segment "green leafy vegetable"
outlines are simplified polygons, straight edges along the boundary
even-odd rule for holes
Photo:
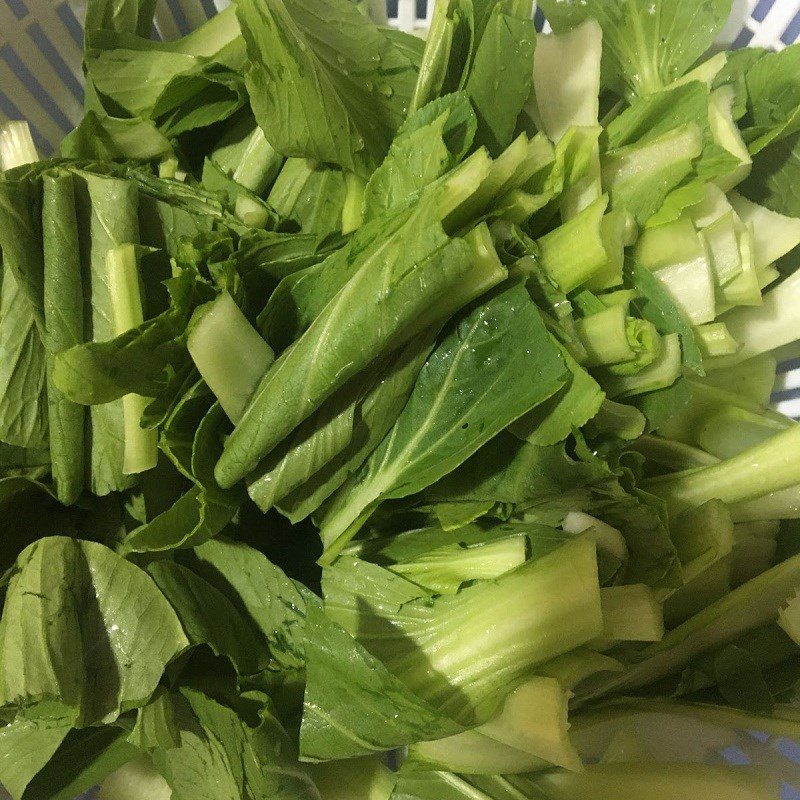
[[[59,499],[67,505],[75,502],[83,489],[84,471],[84,437],[85,411],[77,404],[67,399],[56,385],[54,378],[54,361],[56,353],[82,343],[84,334],[82,278],[74,194],[73,177],[69,175],[44,176],[43,185],[44,308],[48,370],[47,394],[49,418],[50,444],[53,478]]]
[[[316,166],[314,162],[304,159],[289,158],[284,164],[273,185],[267,200],[282,217],[296,221],[303,232],[313,234],[320,238],[342,230],[346,191],[346,181],[342,170]]]
[[[134,185],[126,180],[92,175],[85,173],[80,176],[78,190],[79,216],[89,228],[89,241],[82,243],[82,260],[88,275],[84,290],[90,299],[89,341],[102,342],[112,338],[114,331],[111,314],[109,279],[106,264],[107,252],[120,245],[138,243],[137,193]],[[121,399],[101,405],[92,406],[89,412],[91,435],[88,443],[89,473],[89,486],[94,493],[100,495],[129,487],[133,481],[123,474],[124,444],[124,417]]]
[[[615,0],[609,3],[591,0],[585,4],[566,4],[551,0],[544,0],[542,6],[556,33],[572,27],[588,18],[596,19],[603,30],[603,78],[605,85],[620,94],[631,91],[637,94],[647,94],[667,86],[682,76],[707,50],[729,15],[731,7],[730,0],[717,0],[701,7],[686,0],[652,3],[647,0]]]
[[[371,387],[359,385],[341,390],[344,406],[335,405],[336,416],[314,420],[310,436],[294,443],[273,469],[259,475],[249,486],[251,497],[263,510],[264,499],[281,496],[278,506],[293,521],[298,521],[312,513],[358,469],[391,429],[409,397],[419,373],[433,346],[433,342],[425,335],[409,344],[387,363],[386,368]],[[319,468],[307,481],[283,495],[286,480],[284,470],[291,478],[299,464],[308,469],[309,462]],[[333,442],[353,414],[347,443],[332,458],[327,447],[331,433]],[[322,447],[321,458],[311,458],[307,453]],[[352,401],[352,391],[357,389],[356,396]]]
[[[461,91],[431,102],[409,117],[398,132],[385,159],[372,175],[364,190],[365,222],[400,207],[411,197],[454,167],[470,148],[476,131],[477,123],[467,95]]]
[[[521,286],[512,284],[462,318],[425,364],[407,405],[394,427],[358,474],[343,486],[321,520],[321,534],[327,547],[337,549],[351,537],[363,519],[381,499],[403,497],[421,490],[456,467],[496,433],[555,392],[565,380],[565,366],[560,354],[551,342],[537,310]],[[509,381],[509,365],[513,363],[516,382]]]
[[[4,269],[0,289],[0,329],[3,333],[0,349],[0,436],[6,444],[24,448],[40,446],[47,441],[48,430],[47,403],[45,391],[46,375],[46,357],[35,320],[33,309],[26,294],[22,291],[10,269]]]
[[[280,357],[262,380],[240,422],[226,444],[224,453],[215,471],[220,485],[229,486],[246,474],[288,434],[351,377],[388,349],[400,346],[415,332],[435,322],[451,310],[447,292],[467,277],[472,267],[470,248],[464,240],[448,238],[438,224],[428,224],[421,231],[418,223],[430,214],[423,204],[416,208],[397,229],[394,235],[361,262],[357,270],[294,346]],[[415,246],[402,251],[397,244],[406,232],[413,229],[415,233]],[[364,302],[365,294],[381,300],[382,315],[377,320],[371,305]],[[259,410],[263,404],[268,406],[266,415]],[[338,323],[343,319],[348,320],[345,327]]]
[[[5,787],[16,797],[22,797],[27,787],[36,774],[46,766],[73,726],[70,721],[62,718],[37,717],[35,707],[28,715],[20,714],[0,731],[0,760],[3,766],[0,776]],[[26,756],[21,762],[17,757],[21,752]]]
[[[40,771],[31,782],[24,797],[45,793],[57,800],[72,800],[78,792],[88,791],[113,772],[140,754],[126,739],[126,730],[113,726],[97,728],[74,729],[70,731],[45,768]]]
[[[409,108],[411,115],[438,97],[463,88],[466,81],[475,43],[475,28],[474,7],[472,3],[465,3],[458,0],[441,0],[435,3],[424,52],[420,63],[419,72]]]
[[[43,278],[40,205],[37,182],[29,180],[0,182],[0,247],[3,253],[3,269],[0,287],[0,398],[0,440],[19,447],[29,447],[44,444],[47,439],[48,424],[46,390],[46,356],[41,337],[43,329]]]
[[[251,726],[232,709],[195,690],[185,689],[174,698],[176,719],[179,731],[179,746],[154,752],[154,762],[170,786],[175,798],[249,797],[294,800],[299,797],[314,800],[319,796],[310,777],[294,759],[289,738],[278,720],[265,709],[256,725]]]
[[[290,3],[256,0],[241,3],[238,12],[251,63],[246,79],[257,119],[269,140],[283,155],[305,157],[337,164],[366,178],[384,156],[400,120],[396,108],[407,86],[407,75],[416,80],[416,64],[409,47],[401,48],[346,0],[330,2]]]
[[[577,647],[599,633],[601,623],[594,546],[590,541],[571,542],[498,578],[473,585],[453,596],[425,597],[415,585],[367,563],[345,557],[324,572],[323,583],[327,612],[358,637],[367,649],[382,660],[396,676],[441,711],[467,725],[492,717],[510,689],[538,664]],[[523,600],[526,611],[511,618],[506,626],[487,623],[513,596]],[[491,631],[492,644],[478,660],[468,643],[477,630]],[[565,621],[558,637],[541,636],[552,614]],[[558,598],[547,588],[552,580],[563,587]]]
[[[531,3],[516,0],[512,2],[499,2],[494,5],[476,51],[474,63],[465,87],[475,108],[478,121],[477,141],[487,147],[492,154],[496,155],[511,143],[517,118],[533,87],[533,69],[536,34],[531,15]]]
[[[16,800],[71,800],[88,792],[102,800],[246,800],[740,800],[777,796],[781,774],[708,762],[753,731],[800,740],[800,426],[771,406],[774,388],[789,389],[800,338],[800,46],[727,52],[715,44],[731,0],[543,0],[535,25],[531,0],[439,0],[424,38],[390,25],[379,0],[242,0],[198,25],[166,41],[152,0],[89,0],[85,15],[83,116],[53,158],[39,159],[34,127],[13,119],[0,127],[0,781]],[[754,758],[775,761],[770,749],[753,740]],[[554,32],[535,33],[543,11]]]
[[[304,757],[317,760],[347,757],[386,749],[415,741],[445,736],[459,731],[459,726],[439,713],[421,698],[417,697],[398,679],[317,607],[310,607],[307,622],[307,683],[300,740],[301,752]]]
[[[184,649],[188,642],[175,613],[146,574],[102,545],[52,536],[30,545],[18,558],[17,571],[10,582],[2,620],[2,654],[3,696],[6,703],[22,704],[45,700],[53,702],[71,722],[85,725],[114,720],[120,713],[144,704],[153,693],[167,663]],[[141,619],[145,610],[149,620]]]

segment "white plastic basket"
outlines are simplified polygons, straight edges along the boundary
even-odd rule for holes
[[[31,125],[36,144],[44,152],[50,152],[80,117],[82,98],[81,74],[82,26],[84,0],[4,0],[0,5],[0,117],[27,119]],[[736,46],[753,45],[780,48],[800,38],[800,0],[734,0],[734,12],[721,37],[725,43]],[[158,0],[154,36],[170,40],[190,30],[228,4],[229,0]],[[388,0],[390,23],[406,31],[425,30],[434,0]],[[538,12],[536,18],[540,28],[546,23],[542,14]]]
[[[80,118],[83,98],[81,69],[83,0],[3,0],[0,4],[0,118],[25,119],[29,122],[35,142],[42,153],[50,153]],[[727,47],[760,46],[779,49],[800,39],[800,0],[733,0],[733,15],[719,38]],[[800,745],[783,738],[772,739],[757,732],[742,731],[719,740],[709,739],[709,758],[737,764],[758,763],[767,765],[783,782],[782,800],[800,800],[800,766]],[[171,39],[187,32],[229,4],[229,0],[159,0],[153,33],[156,38]],[[791,416],[800,417],[800,353],[798,349],[781,365],[773,399],[780,409]],[[388,0],[389,24],[410,32],[425,32],[432,11],[433,0]],[[544,15],[536,12],[537,29],[547,29]]]

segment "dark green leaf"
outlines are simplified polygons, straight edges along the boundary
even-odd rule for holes
[[[631,469],[621,465],[612,466],[598,456],[592,454],[580,440],[577,449],[579,457],[596,475],[592,490],[591,502],[588,509],[590,513],[621,531],[626,540],[630,556],[620,579],[626,583],[642,582],[652,586],[676,587],[682,580],[679,559],[670,535],[665,506],[661,500],[636,487],[635,477]]]
[[[497,291],[494,296],[462,316],[426,362],[407,405],[391,432],[362,468],[336,495],[321,521],[322,540],[329,546],[341,538],[344,543],[352,534],[351,526],[382,499],[403,497],[422,490],[458,466],[507,425],[554,394],[567,379],[567,368],[561,355],[553,343],[535,306],[523,286],[514,282]]]
[[[21,448],[46,446],[48,436],[48,424],[46,390],[46,360],[33,307],[10,268],[5,268],[2,273],[0,291],[0,441]]]
[[[217,480],[224,486],[230,486],[250,472],[265,456],[348,380],[382,354],[403,345],[415,332],[414,323],[427,311],[434,312],[448,301],[448,295],[459,282],[463,282],[472,267],[470,246],[463,239],[449,239],[436,219],[431,220],[435,194],[430,203],[420,203],[406,214],[401,214],[391,233],[377,242],[361,256],[350,279],[327,305],[295,345],[281,356],[264,376],[241,420],[228,440],[216,470]],[[376,317],[375,309],[378,302],[381,313]],[[430,318],[425,327],[439,320]]]
[[[0,294],[0,441],[20,447],[38,446],[46,443],[48,426],[45,383],[46,361],[41,336],[44,330],[43,295],[43,269],[41,227],[41,184],[37,179],[4,180],[0,184],[0,243],[3,264]]]
[[[603,390],[587,371],[576,362],[564,347],[558,346],[571,375],[567,386],[538,407],[517,420],[509,426],[509,431],[518,437],[533,444],[543,446],[553,445],[565,440],[574,429],[582,427],[597,414],[605,397]]]
[[[66,504],[75,503],[83,488],[84,472],[84,438],[85,410],[64,396],[54,382],[54,358],[59,351],[81,344],[84,340],[84,305],[79,242],[72,175],[59,175],[45,175],[43,179],[44,318],[46,323],[45,340],[47,351],[47,392],[50,433],[50,446],[53,478],[59,499]]]
[[[475,108],[478,122],[477,142],[486,146],[494,157],[511,143],[519,115],[533,88],[533,62],[536,38],[536,31],[530,14],[514,14],[511,3],[498,2],[493,9],[478,47],[466,88]]]
[[[382,159],[401,120],[394,109],[401,101],[405,73],[416,74],[416,65],[407,48],[399,49],[391,36],[381,31],[348,0],[299,0],[287,4],[284,0],[247,0],[239,4],[238,12],[252,65],[246,77],[255,115],[271,144],[284,155],[311,158],[321,162],[333,163],[366,178]]]
[[[211,64],[197,74],[176,76],[169,83],[155,105],[152,114],[158,121],[159,130],[167,137],[174,138],[195,129],[217,124],[226,120],[247,104],[248,100],[243,77],[237,72]]]
[[[258,551],[243,544],[214,539],[182,555],[182,561],[213,587],[227,597],[244,618],[253,622],[268,643],[272,671],[302,671],[305,666],[305,622],[307,610],[318,605],[319,601],[303,587],[293,581]]]
[[[197,485],[189,490],[168,509],[156,517],[130,532],[123,544],[123,551],[128,553],[161,552],[179,548],[191,547],[213,538],[232,520],[238,508],[238,496],[218,490],[207,489]]]
[[[224,594],[191,570],[173,562],[162,560],[149,565],[148,572],[174,609],[192,645],[208,644],[215,654],[228,657],[239,675],[252,675],[267,667],[269,657],[268,650],[251,621],[243,617],[238,610]]]
[[[155,689],[167,663],[189,644],[177,618],[148,575],[99,543],[80,542],[64,537],[51,537],[37,541],[21,554],[9,586],[3,615],[1,649],[4,698],[7,703],[25,705],[34,700],[50,700],[62,707],[64,715],[83,725],[113,720],[122,712],[145,704]]]
[[[586,504],[589,490],[596,477],[596,472],[591,466],[569,458],[562,444],[544,447],[521,441],[506,431],[491,440],[458,468],[424,491],[423,497],[427,501],[487,501],[491,503],[511,504],[522,509],[545,501],[559,503],[561,498],[565,497],[564,515],[571,507]]]
[[[0,183],[0,247],[2,251],[4,272],[11,271],[34,311],[40,334],[44,333],[44,278],[41,217],[41,182],[36,178],[18,180],[5,180]]]
[[[265,512],[273,505],[279,505],[282,511],[295,520],[301,519],[309,514],[354,472],[390,429],[406,402],[422,365],[433,347],[439,328],[435,326],[398,351],[375,361],[371,369],[352,378],[262,462],[248,480],[248,490],[252,499]]]
[[[776,212],[795,217],[800,216],[800,136],[793,136],[770,145],[755,156],[752,173],[739,187],[740,191],[751,200],[767,207]]]
[[[86,113],[78,126],[63,139],[60,145],[60,152],[63,157],[72,159],[125,160],[151,160],[172,155],[173,149],[169,141],[156,127],[151,121],[138,118],[125,118],[115,117],[90,109]]]
[[[739,708],[754,712],[770,712],[774,704],[774,698],[758,668],[758,664],[748,651],[734,645],[729,645],[717,654],[714,660],[714,668],[718,689],[726,701]]]
[[[402,206],[415,194],[440,177],[459,162],[471,146],[476,130],[477,122],[468,97],[463,91],[434,100],[420,109],[403,124],[393,142],[387,156],[371,177],[365,191],[364,204],[365,222]]]
[[[748,105],[748,120],[753,126],[744,132],[752,153],[757,153],[773,142],[790,136],[800,130],[800,79],[797,74],[800,67],[800,48],[790,46],[778,52],[766,53],[748,66],[745,76]]]
[[[172,788],[174,800],[224,800],[247,797],[256,800],[316,800],[319,796],[310,777],[296,759],[291,741],[276,718],[265,708],[261,713],[261,719],[253,728],[232,709],[195,690],[183,689],[180,695],[174,695],[180,746],[152,752],[154,763]]]

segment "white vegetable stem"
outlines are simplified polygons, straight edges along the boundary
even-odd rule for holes
[[[603,551],[621,560],[627,559],[629,555],[627,545],[623,536],[619,530],[583,512],[575,511],[567,514],[562,523],[562,529],[567,532],[575,534],[581,534],[595,542],[599,551]]]
[[[777,796],[779,781],[769,779],[764,773],[754,768],[732,768],[728,766],[710,766],[701,764],[621,763],[591,765],[582,773],[564,771],[538,774],[530,778],[545,800],[586,800],[591,797],[606,800],[681,800],[701,797],[705,800],[753,800]]]
[[[672,223],[645,230],[636,245],[635,256],[639,264],[652,271],[663,285],[684,315],[695,325],[712,322],[716,315],[714,275],[707,250],[689,218],[682,218]]]
[[[723,319],[731,335],[742,346],[735,355],[710,360],[706,366],[711,370],[730,366],[800,339],[800,271],[797,271],[763,296],[763,305],[754,307],[742,307],[734,309],[724,315]]]
[[[143,323],[144,319],[136,250],[134,244],[126,244],[109,250],[106,255],[106,266],[108,275],[113,321],[116,335],[121,335]],[[124,440],[123,474],[140,473],[155,467],[158,458],[156,429],[143,429],[140,424],[143,413],[149,401],[140,395],[132,393],[123,396]]]
[[[784,489],[770,493],[755,499],[734,503],[729,506],[733,520],[737,522],[747,522],[775,520],[800,519],[800,486],[794,485]]]
[[[38,161],[39,157],[33,141],[28,123],[23,121],[8,121],[0,129],[0,165],[4,171],[20,166]]]
[[[716,77],[726,64],[729,56],[724,51],[716,54],[680,78],[673,82],[673,86],[685,85],[695,81],[699,81],[704,83],[711,89]]]
[[[729,190],[743,181],[750,173],[752,166],[752,159],[735,121],[732,112],[735,96],[733,86],[726,85],[712,92],[709,97],[708,119],[714,142],[739,159],[739,166],[727,175],[717,178],[716,183],[724,190]]]
[[[98,791],[98,800],[138,800],[145,796],[150,800],[169,800],[173,794],[170,787],[153,765],[149,758],[143,756],[126,764],[105,778]]]
[[[592,126],[598,124],[600,79],[600,67],[602,48],[602,29],[595,20],[590,20],[563,34],[538,35],[534,64],[534,90],[545,133],[554,141],[558,141],[571,126]]]
[[[649,646],[640,653],[641,660],[620,673],[600,677],[577,696],[580,702],[606,696],[612,693],[625,694],[667,676],[678,672],[700,654],[714,650],[747,632],[776,620],[781,609],[800,587],[800,556],[793,556],[724,596],[667,633],[663,639]]]
[[[602,28],[593,18],[565,33],[538,36],[534,65],[534,96],[544,131],[554,143],[559,141],[570,128],[597,126],[599,115],[600,69],[602,49]],[[575,216],[601,196],[600,164],[599,147],[596,141],[592,148],[591,161],[586,175],[565,191],[561,201],[562,220],[566,221]]]
[[[189,352],[200,373],[232,422],[236,423],[241,417],[254,390],[274,359],[274,353],[266,342],[253,327],[238,307],[231,296],[226,292],[197,312],[191,323],[187,344]]]
[[[744,451],[732,458],[704,468],[682,472],[648,481],[646,485],[648,490],[665,499],[675,512],[698,505],[715,498],[730,503],[755,499],[800,483],[800,425],[795,424],[758,445]]]
[[[783,215],[748,200],[735,192],[731,192],[728,198],[734,210],[741,220],[750,227],[753,235],[754,259],[756,268],[762,270],[792,250],[800,244],[800,219]]]
[[[569,693],[556,678],[536,676],[524,682],[510,694],[497,714],[488,722],[459,734],[442,739],[414,744],[409,749],[410,761],[417,766],[421,763],[427,768],[469,773],[519,773],[542,769],[551,764],[575,771],[582,770],[582,762],[569,737],[568,710]]]
[[[597,649],[608,649],[608,646],[620,641],[642,641],[651,642],[660,641],[664,635],[664,621],[661,607],[652,590],[646,584],[634,584],[601,588],[601,603],[603,618],[603,641]]]
[[[351,800],[356,797],[366,800],[388,800],[394,788],[394,783],[392,775],[381,756],[370,755],[351,759],[336,760],[305,765],[309,770],[321,797],[325,800]]]

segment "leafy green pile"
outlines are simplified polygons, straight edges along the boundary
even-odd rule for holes
[[[3,610],[0,625],[0,780],[16,800],[68,800],[99,783],[104,800],[440,800],[765,798],[776,796],[777,774],[721,765],[718,754],[746,729],[800,739],[800,426],[768,407],[777,364],[800,338],[800,49],[708,54],[731,0],[541,0],[555,34],[536,35],[530,0],[437,0],[427,41],[376,24],[351,0],[242,0],[177,42],[150,41],[153,2],[90,0],[86,18],[86,115],[55,158],[40,161],[24,123],[8,123],[0,140],[0,510]],[[390,750],[403,762],[393,774],[383,764]]]

